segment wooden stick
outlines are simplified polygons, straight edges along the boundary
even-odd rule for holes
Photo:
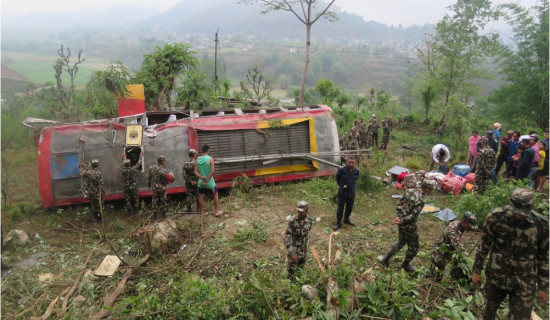
[[[125,274],[115,289],[110,293],[103,298],[103,306],[112,307],[113,303],[123,291],[128,280],[133,272],[133,268],[128,268]],[[100,312],[95,315],[92,319],[95,320],[100,320],[105,318],[111,314],[111,312],[106,310],[102,308]],[[135,265],[139,266],[143,264],[150,258],[150,254],[148,254]]]
[[[87,265],[94,251],[94,249],[92,249],[83,264],[83,269],[78,273],[74,282],[68,293],[64,298],[63,302],[62,303],[62,308],[61,315],[58,317],[62,318],[66,311],[68,303],[69,300],[76,290],[81,278],[85,272],[86,270]]]
[[[311,248],[313,255],[315,261],[318,267],[318,268],[322,275],[326,274],[323,266],[319,258],[319,256],[314,246],[312,244]]]
[[[59,299],[69,291],[69,288],[66,288],[64,291],[53,300],[50,303],[45,313],[38,319],[43,320],[44,320],[48,319],[51,315],[55,306]]]
[[[329,237],[329,241],[328,258],[328,263],[327,267],[330,271],[331,264],[332,262],[331,255],[331,250],[332,244],[331,246],[333,236],[338,234],[338,232],[332,232]]]

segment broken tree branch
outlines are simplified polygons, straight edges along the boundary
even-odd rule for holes
[[[134,269],[132,268],[128,268],[125,274],[115,289],[110,293],[103,298],[103,307],[113,307],[114,302],[123,291],[127,282],[131,275]],[[92,319],[95,320],[100,320],[105,318],[110,315],[110,311],[108,311],[102,308],[100,312],[95,315]],[[145,263],[152,255],[148,254],[135,265],[139,266]]]
[[[43,320],[44,320],[48,319],[51,315],[55,306],[61,297],[66,294],[69,290],[69,288],[67,288],[53,300],[50,303],[45,313],[38,319]]]
[[[62,302],[62,308],[60,318],[65,314],[69,300],[76,290],[80,281],[81,278],[84,274],[86,270],[87,265],[91,257],[94,252],[94,249],[92,249],[83,264],[83,266],[82,270],[78,273],[72,286]]]

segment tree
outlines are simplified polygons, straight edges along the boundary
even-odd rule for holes
[[[498,106],[496,110],[500,116],[513,120],[519,120],[519,118],[511,119],[521,115],[540,128],[548,128],[549,92],[549,42],[549,27],[548,18],[549,10],[547,1],[541,1],[542,5],[534,7],[534,14],[527,9],[517,4],[507,4],[501,7],[506,12],[505,17],[512,28],[514,33],[512,39],[515,45],[513,49],[502,46],[500,50],[500,71],[506,81],[506,83],[492,95],[492,100],[496,101]]]
[[[311,26],[321,18],[323,18],[331,22],[337,20],[337,15],[329,9],[336,0],[329,0],[328,4],[325,2],[318,0],[242,0],[243,3],[247,4],[258,3],[262,4],[266,9],[261,12],[264,14],[273,11],[281,10],[291,12],[302,23],[306,26],[306,52],[304,69],[301,82],[299,100],[298,105],[303,105],[304,101],[305,89],[310,58],[311,44]],[[317,8],[319,4],[321,6]]]
[[[198,64],[198,59],[192,54],[196,53],[190,50],[190,46],[183,43],[166,44],[163,48],[157,47],[155,52],[149,54],[145,54],[141,69],[136,75],[137,82],[144,84],[146,100],[147,104],[151,105],[155,108],[160,110],[165,109],[165,106],[173,107],[175,102],[173,94],[176,86],[176,81],[182,77],[185,73],[194,71]]]
[[[422,91],[421,89],[421,94],[424,110],[425,108],[425,115],[424,124],[429,124],[429,118],[428,120],[429,111],[432,106],[432,104],[436,97],[436,93],[432,85],[428,84]]]
[[[183,85],[175,90],[178,105],[184,105],[189,109],[202,109],[217,99],[215,93],[212,89],[210,83],[209,85],[208,77],[205,73],[196,71],[198,72],[189,72],[182,81]],[[224,87],[227,82],[224,80]]]
[[[377,112],[381,112],[384,109],[386,109],[389,103],[391,98],[391,94],[388,93],[383,90],[381,90],[376,93],[376,108]]]
[[[480,68],[480,64],[485,61],[486,57],[493,55],[497,46],[497,33],[482,33],[485,26],[498,17],[498,13],[492,10],[489,0],[458,0],[455,4],[450,6],[451,14],[447,14],[436,26],[434,35],[427,35],[424,47],[417,49],[418,56],[424,68],[423,76],[431,83],[438,96],[444,98],[441,104],[442,110],[438,131],[444,130],[445,122],[446,108],[451,97],[456,94],[462,95],[463,100],[470,97],[469,93],[474,92],[473,87],[477,87],[475,80],[486,77],[491,73]]]
[[[124,98],[128,93],[126,86],[130,84],[130,74],[125,66],[119,61],[115,60],[110,63],[105,71],[94,71],[91,78],[87,84],[84,99],[84,108],[92,114],[96,118],[103,118],[116,117],[117,113],[117,101],[119,96]]]
[[[63,45],[56,51],[59,57],[53,67],[55,71],[56,84],[55,89],[55,94],[54,101],[48,105],[52,114],[56,119],[64,122],[77,120],[78,121],[82,120],[82,113],[76,104],[76,95],[74,82],[78,72],[78,65],[85,61],[85,58],[81,58],[82,50],[78,51],[77,60],[71,60],[71,51],[68,46],[66,52]],[[67,89],[63,84],[62,76],[65,71],[68,75],[70,80],[70,85]]]
[[[270,93],[273,89],[272,82],[268,79],[265,76],[261,71],[261,65],[256,62],[248,69],[246,77],[247,83],[246,85],[244,81],[240,81],[241,93],[241,97],[251,99],[259,104],[264,98],[270,98]],[[249,85],[252,89],[247,89]]]
[[[318,92],[322,99],[322,103],[326,105],[330,105],[340,94],[340,90],[334,86],[331,80],[329,79],[320,79],[317,83],[315,89]]]
[[[350,100],[350,96],[346,93],[342,91],[337,97],[336,100],[336,104],[337,102],[338,107],[342,107],[344,105],[349,104]]]
[[[454,137],[455,145],[456,150],[463,146],[462,145],[464,134],[468,132],[469,122],[471,111],[465,103],[460,102],[456,96],[453,96],[449,101],[449,105],[446,111],[447,113],[447,126],[451,131]]]

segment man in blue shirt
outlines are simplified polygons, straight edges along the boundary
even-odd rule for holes
[[[509,153],[508,153],[506,170],[504,174],[505,177],[509,177],[512,174],[513,164],[512,156],[516,154],[517,150],[521,143],[519,139],[520,135],[519,131],[514,131],[512,135],[512,139],[509,140],[508,145]]]
[[[338,197],[337,222],[333,229],[335,231],[341,228],[342,217],[344,217],[344,223],[354,226],[354,223],[349,218],[353,208],[354,203],[356,182],[358,179],[359,171],[355,166],[355,159],[351,156],[346,160],[346,165],[338,169],[336,176],[336,180],[339,186]],[[343,212],[345,207],[345,213]]]

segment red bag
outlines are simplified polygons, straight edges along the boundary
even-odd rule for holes
[[[474,183],[475,177],[475,173],[470,173],[464,177],[466,179],[467,183]]]
[[[409,173],[405,172],[403,172],[399,174],[396,179],[397,181],[397,182],[401,183],[408,174],[409,176]]]
[[[460,176],[456,175],[455,175],[451,172],[449,172],[444,178],[442,182],[442,187],[443,191],[447,192],[451,192],[455,195],[459,195],[462,191],[464,188],[466,183],[466,179]]]

